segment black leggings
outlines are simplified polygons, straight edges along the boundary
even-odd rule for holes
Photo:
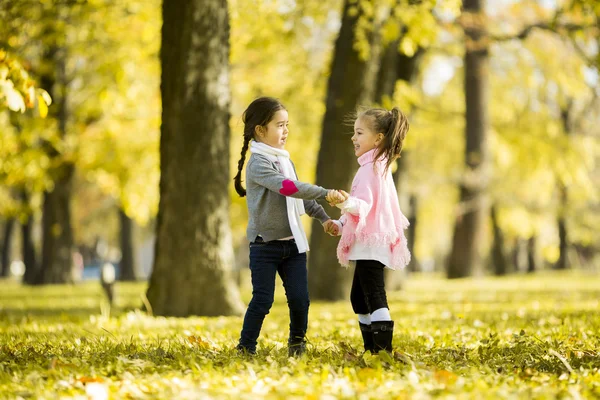
[[[384,270],[385,266],[380,262],[375,260],[357,260],[350,297],[351,302],[353,309],[356,314],[369,314],[378,309],[383,308],[388,308],[384,279]]]

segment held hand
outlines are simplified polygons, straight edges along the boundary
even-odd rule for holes
[[[339,229],[336,223],[334,222],[330,219],[323,223],[324,231],[330,235],[333,236],[337,236],[339,233]]]
[[[326,201],[332,206],[334,206],[345,201],[347,197],[346,198],[343,194],[336,190],[330,190],[327,195],[326,197]]]

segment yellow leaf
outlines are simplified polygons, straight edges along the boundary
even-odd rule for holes
[[[206,341],[199,337],[193,336],[189,336],[188,339],[189,342],[201,348],[205,349],[210,348],[210,344]]]
[[[46,118],[46,117],[48,113],[48,107],[42,95],[38,94],[38,106],[39,114],[41,118]]]

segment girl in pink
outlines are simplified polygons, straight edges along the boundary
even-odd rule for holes
[[[359,113],[354,125],[353,145],[360,167],[353,181],[350,195],[342,190],[344,201],[328,196],[327,200],[342,210],[342,215],[339,221],[335,221],[341,238],[337,250],[337,254],[340,264],[347,267],[351,261],[356,263],[350,298],[354,312],[358,315],[359,324],[363,338],[365,351],[378,352],[382,349],[391,353],[394,322],[391,318],[388,306],[384,282],[384,268],[402,269],[410,262],[410,254],[404,232],[410,223],[400,211],[397,193],[389,166],[400,156],[404,139],[409,128],[406,116],[397,108],[390,110],[375,108]]]

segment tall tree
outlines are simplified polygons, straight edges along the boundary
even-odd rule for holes
[[[537,251],[537,237],[535,233],[527,240],[527,272],[530,273],[536,272],[539,268],[538,264]]]
[[[555,265],[555,269],[567,269],[568,265],[569,237],[567,227],[568,189],[567,184],[558,176],[559,206],[557,217],[557,221],[559,240],[559,257]],[[561,108],[561,121],[564,133],[567,138],[572,134],[572,116],[573,102],[570,98]]]
[[[403,34],[386,45],[382,54],[381,63],[377,79],[376,93],[375,97],[376,102],[387,108],[394,99],[397,81],[401,80],[412,85],[418,74],[419,64],[425,51],[419,49],[413,54],[407,55],[400,52],[399,48]],[[404,197],[410,199],[403,206],[402,211],[406,214],[410,224],[406,234],[409,250],[413,251],[416,234],[417,214],[417,198],[415,193],[411,193],[405,182],[408,176],[409,162],[407,162],[409,156],[407,151],[403,150],[401,158],[397,162],[397,168],[393,174],[394,181],[400,198]],[[399,290],[402,286],[403,275],[386,270],[386,285],[389,290]],[[416,270],[417,259],[413,254],[408,268],[412,271]],[[395,23],[400,31],[403,30],[399,21],[393,20],[389,23]],[[411,110],[402,110],[406,113]]]
[[[49,172],[53,182],[52,187],[44,192],[44,199],[42,221],[42,235],[43,239],[39,279],[36,283],[44,284],[59,283],[68,283],[73,281],[72,270],[72,262],[73,234],[71,218],[71,207],[72,185],[75,169],[75,165],[71,162],[62,158],[59,149],[52,143],[46,142],[44,146],[53,167]],[[42,87],[50,93],[52,97],[57,99],[52,110],[52,116],[57,119],[59,138],[65,141],[67,134],[68,115],[67,103],[68,84],[66,73],[66,47],[51,42],[46,53],[47,64],[53,68],[41,77]]]
[[[36,260],[36,252],[33,241],[33,233],[34,217],[30,205],[30,197],[27,191],[27,189],[23,188],[20,195],[22,204],[25,208],[24,216],[21,217],[21,243],[22,259],[25,266],[25,270],[23,280],[26,284],[32,285],[38,282],[39,270],[39,266]]]
[[[120,233],[120,246],[121,250],[120,273],[119,280],[124,281],[135,281],[137,278],[137,272],[134,258],[133,239],[133,222],[131,218],[129,218],[123,209],[119,207]]]
[[[317,165],[316,184],[328,188],[349,188],[354,174],[358,167],[348,135],[353,129],[347,125],[347,119],[356,109],[358,105],[369,105],[374,101],[381,44],[379,40],[371,42],[371,53],[368,59],[361,57],[354,44],[357,24],[364,10],[352,0],[345,0],[343,8],[341,29],[336,40],[330,77],[328,83],[326,99],[326,109],[323,121],[322,136]],[[330,238],[324,233],[318,221],[313,221],[310,243],[312,250],[309,255],[309,290],[313,298],[323,300],[339,300],[347,297],[352,274],[340,267],[336,258],[337,241]]]
[[[504,234],[499,224],[497,206],[492,206],[490,211],[493,231],[492,256],[492,260],[494,268],[494,274],[498,276],[506,275],[508,272],[508,262],[505,250],[505,241]]]
[[[223,0],[179,0],[163,2],[163,17],[161,57],[162,75],[161,89],[163,106],[160,148],[161,177],[155,260],[147,296],[155,314],[177,316],[200,315],[225,315],[241,313],[242,306],[237,289],[230,275],[233,258],[229,220],[229,110],[230,100],[229,77],[229,23],[227,2]]]
[[[5,221],[4,226],[4,233],[2,239],[2,247],[0,250],[1,259],[0,262],[0,277],[4,277],[9,276],[10,268],[12,237],[13,228],[15,220],[14,218],[10,218]]]
[[[460,185],[460,205],[454,228],[451,254],[448,261],[447,274],[448,278],[460,278],[481,272],[480,248],[485,219],[488,214],[485,208],[485,190],[487,179],[485,171],[488,161],[488,151],[487,146],[489,125],[488,116],[488,42],[485,24],[484,0],[464,0],[463,5],[463,14],[462,21],[466,39],[464,56],[465,74],[464,82],[466,111],[465,176]]]

